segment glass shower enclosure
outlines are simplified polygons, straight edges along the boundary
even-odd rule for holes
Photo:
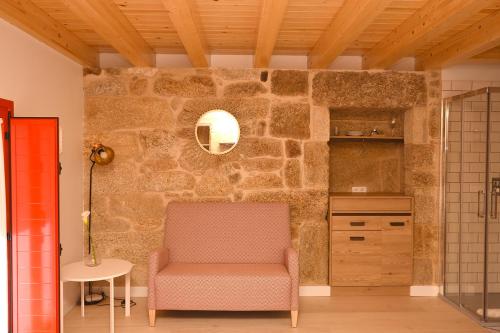
[[[459,95],[443,99],[443,141],[442,200],[444,228],[444,278],[443,289],[444,297],[474,318],[480,321],[486,326],[500,326],[500,210],[500,107],[500,88],[484,88]]]

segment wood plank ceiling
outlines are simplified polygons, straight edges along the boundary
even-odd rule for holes
[[[308,55],[310,68],[326,68],[340,55],[362,55],[364,68],[388,68],[403,57],[414,56],[422,68],[436,68],[470,59],[486,59],[500,62],[500,0],[0,0],[0,16],[86,66],[97,66],[98,52],[119,52],[135,66],[154,66],[154,53],[186,53],[194,67],[208,67],[207,57],[211,54],[254,54],[256,67],[268,67],[271,55]]]

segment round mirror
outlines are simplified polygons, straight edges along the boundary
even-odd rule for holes
[[[225,110],[216,109],[204,113],[198,120],[195,131],[196,138],[201,148],[212,154],[223,154],[232,150],[236,145],[239,139],[240,134],[240,130],[238,122],[234,116]]]

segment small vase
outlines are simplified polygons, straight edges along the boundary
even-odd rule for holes
[[[86,266],[93,267],[97,266],[101,264],[101,258],[95,246],[92,238],[91,237],[90,244],[90,251],[87,251],[87,252],[84,257],[84,262]]]

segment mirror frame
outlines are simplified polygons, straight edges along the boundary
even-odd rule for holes
[[[212,109],[207,111],[200,116],[197,121],[194,129],[196,141],[197,141],[199,147],[205,152],[211,155],[223,155],[228,153],[232,151],[238,144],[241,138],[241,129],[238,121],[234,115],[230,112],[226,110],[222,109]],[[200,125],[200,120],[206,115],[212,112],[216,112],[217,111],[222,111],[234,119],[235,122],[237,126],[237,140],[232,147],[222,152],[212,152],[208,150],[204,147],[203,148],[204,144],[201,143],[198,137],[198,128]]]

